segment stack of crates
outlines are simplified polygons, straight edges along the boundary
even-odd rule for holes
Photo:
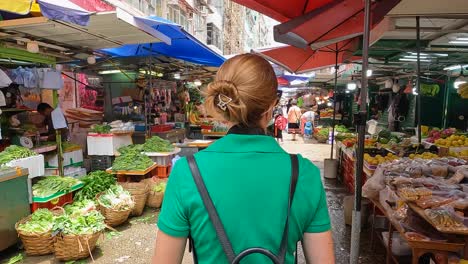
[[[112,164],[115,158],[115,156],[97,155],[90,155],[91,165],[90,164],[91,170],[91,171],[102,170],[104,171],[112,167]]]

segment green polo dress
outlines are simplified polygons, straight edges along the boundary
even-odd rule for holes
[[[291,171],[290,157],[278,144],[274,138],[261,135],[249,135],[229,134],[195,155],[202,176],[231,243],[236,254],[250,247],[263,247],[277,254],[279,248],[287,214],[287,204]],[[190,172],[187,161],[184,157],[176,163],[169,178],[161,213],[159,217],[158,226],[161,231],[173,237],[186,237],[191,233],[200,264],[217,264],[228,263]],[[294,252],[296,248],[296,242],[301,240],[304,233],[318,233],[330,230],[330,223],[325,193],[321,180],[319,169],[308,160],[299,155],[299,177],[291,210],[288,249],[285,263],[294,263]],[[245,258],[241,263],[272,263],[267,257],[259,254],[254,254]]]

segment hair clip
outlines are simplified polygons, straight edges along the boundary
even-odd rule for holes
[[[221,110],[226,111],[227,107],[226,107],[231,101],[232,103],[232,98],[229,97],[223,94],[219,94],[218,97],[218,103],[217,105]]]

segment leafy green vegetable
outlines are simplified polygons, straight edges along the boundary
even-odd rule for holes
[[[343,133],[345,133],[349,132],[349,131],[346,126],[342,125],[335,125],[335,131]]]
[[[19,225],[18,226],[18,230],[25,232],[34,234],[39,233],[45,233],[52,230],[54,218],[55,217],[52,212],[47,209],[45,209],[41,208],[41,209],[36,210],[31,216],[30,220],[26,222]]]
[[[321,128],[318,133],[320,136],[324,136],[328,137],[329,135],[329,129],[328,127],[324,128],[326,127],[322,128]]]
[[[123,155],[130,152],[134,152],[139,153],[143,151],[143,144],[134,144],[130,145],[122,147],[119,148],[118,151],[121,155]]]
[[[69,192],[72,187],[81,182],[75,178],[69,177],[52,176],[48,176],[34,184],[32,188],[33,192],[33,196],[38,197],[46,197],[62,191],[65,192]]]
[[[120,185],[114,185],[99,197],[99,201],[101,205],[118,211],[122,211],[127,210],[133,208],[134,204],[131,194]]]
[[[13,160],[24,158],[37,155],[38,154],[24,147],[15,145],[12,145],[4,149],[4,151],[0,152],[0,166],[2,166],[7,163]]]
[[[116,158],[113,164],[112,169],[116,171],[121,170],[135,170],[142,171],[148,168],[154,163],[150,158],[145,155],[138,152],[132,151],[133,152],[128,152],[121,155]]]
[[[110,188],[111,186],[116,184],[116,180],[114,176],[104,171],[95,171],[90,173],[86,176],[81,179],[84,185],[76,194],[74,198],[75,201],[79,201],[87,199],[94,200],[96,195]]]
[[[76,217],[74,216],[85,214],[90,211],[95,210],[96,210],[96,204],[91,200],[83,200],[79,201],[76,201],[72,203],[74,204],[67,205],[64,207],[65,211],[65,213],[71,216],[72,217]]]
[[[152,190],[154,191],[152,192],[158,192],[156,193],[165,192],[166,186],[166,182],[162,182],[158,184],[156,184],[154,185]]]
[[[110,133],[111,127],[110,125],[103,125],[95,124],[90,130],[90,132],[102,134],[106,134]]]
[[[168,141],[161,138],[157,136],[154,136],[150,138],[146,140],[146,141],[143,145],[143,151],[148,152],[170,152],[174,150],[174,146]]]
[[[59,216],[55,218],[54,226],[53,230],[60,230],[64,234],[78,235],[87,234],[92,234],[103,230],[107,227],[104,222],[104,216],[99,212],[95,210],[91,210],[86,213],[81,213],[70,211],[68,211],[72,214],[64,214]]]
[[[12,264],[17,263],[23,261],[24,257],[21,253],[17,255],[11,258],[10,258],[8,262],[5,263],[7,264]]]

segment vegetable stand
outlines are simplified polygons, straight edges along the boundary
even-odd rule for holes
[[[114,170],[111,168],[107,169],[106,172],[111,174],[115,174],[117,177],[118,182],[137,181],[139,181],[152,175],[157,167],[157,163],[153,163],[151,166],[144,170]]]
[[[8,168],[0,170],[0,227],[1,240],[0,238],[0,250],[5,249],[14,244],[19,240],[15,230],[15,224],[18,220],[26,216],[30,213],[28,197],[28,189],[27,185],[28,173],[28,169],[19,169]]]

